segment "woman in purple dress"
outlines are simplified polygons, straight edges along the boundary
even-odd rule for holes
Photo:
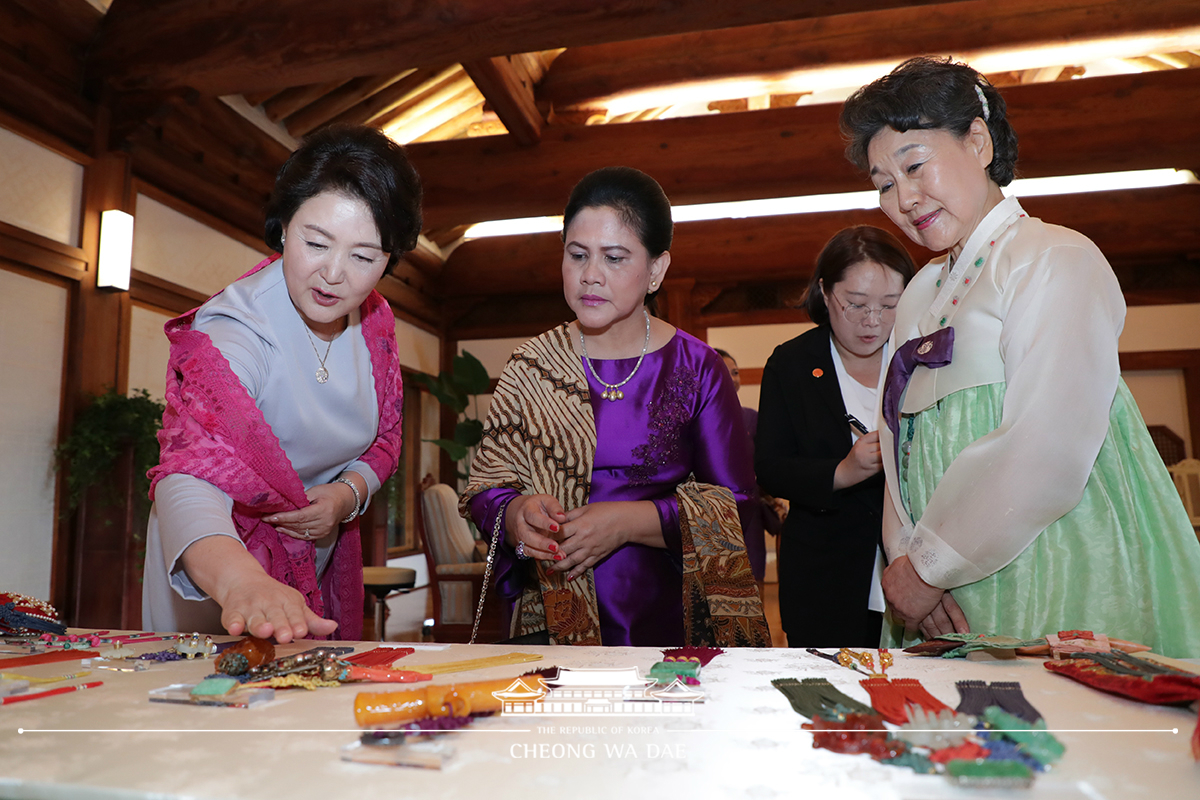
[[[591,173],[574,188],[564,214],[563,293],[577,318],[517,347],[500,378],[461,507],[490,539],[496,590],[513,607],[512,634],[530,635],[545,631],[551,643],[656,646],[695,644],[769,646],[770,640],[741,534],[742,524],[756,512],[755,478],[737,396],[722,361],[709,346],[650,314],[646,304],[660,286],[669,266],[672,226],[669,202],[654,179],[634,169],[613,166]]]

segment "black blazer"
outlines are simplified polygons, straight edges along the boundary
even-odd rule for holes
[[[867,606],[876,549],[881,537],[883,473],[846,489],[833,491],[834,470],[850,451],[853,441],[830,349],[830,328],[825,324],[777,347],[765,366],[762,380],[756,446],[757,481],[767,493],[790,500],[790,511],[783,528],[779,566],[781,620],[791,647],[878,646],[878,621],[871,639]]]

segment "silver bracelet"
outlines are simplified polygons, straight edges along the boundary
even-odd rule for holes
[[[359,491],[350,479],[339,476],[333,481],[347,485],[352,490],[355,500],[355,506],[353,511],[345,518],[341,520],[342,524],[348,523],[352,521],[359,515],[361,508],[361,501]]]

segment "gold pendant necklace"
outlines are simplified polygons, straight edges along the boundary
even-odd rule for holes
[[[638,371],[647,351],[650,338],[650,322],[647,309],[643,308],[646,327],[643,348],[631,373],[623,380],[615,384],[610,384],[600,378],[596,369],[587,354],[585,339],[581,326],[579,333],[582,353],[585,361],[590,368],[593,376],[601,385],[605,387],[601,394],[602,398],[611,401],[623,399],[624,395],[620,388],[631,380]]]

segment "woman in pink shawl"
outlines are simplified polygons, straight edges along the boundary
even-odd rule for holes
[[[393,314],[373,287],[404,251],[414,248],[420,228],[420,182],[400,147],[374,128],[335,126],[311,136],[282,166],[267,209],[266,242],[276,253],[197,309],[166,324],[170,346],[160,465],[153,470],[143,600],[143,626],[155,630],[248,633],[285,642],[311,635],[353,640],[361,637],[363,590],[358,515],[396,466],[400,450],[402,399]]]

